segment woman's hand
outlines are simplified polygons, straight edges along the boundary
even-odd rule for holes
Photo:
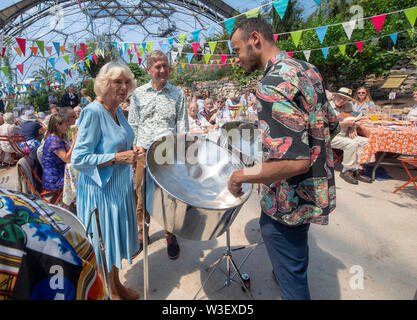
[[[350,129],[348,134],[350,139],[355,139],[358,135],[356,129],[357,128],[352,128]]]
[[[138,151],[134,150],[126,150],[128,151],[120,152],[115,154],[115,159],[116,163],[123,164],[135,164],[138,157]]]

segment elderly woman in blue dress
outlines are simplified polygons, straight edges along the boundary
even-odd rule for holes
[[[78,123],[78,131],[77,140],[71,158],[73,167],[80,172],[76,197],[77,214],[86,226],[91,211],[97,208],[98,210],[106,257],[107,265],[109,272],[110,287],[113,299],[139,299],[139,293],[121,284],[119,277],[119,270],[122,266],[122,259],[127,259],[131,265],[133,255],[139,251],[136,214],[136,202],[132,176],[132,164],[135,164],[139,154],[138,150],[133,148],[134,133],[124,116],[120,105],[136,87],[136,82],[132,73],[129,68],[116,62],[109,62],[100,69],[94,84],[94,90],[97,96],[96,100],[86,106],[81,113]],[[101,266],[97,228],[95,223],[95,219],[91,219],[94,247]]]

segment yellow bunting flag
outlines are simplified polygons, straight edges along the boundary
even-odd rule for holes
[[[303,31],[294,31],[296,32],[291,32],[291,36],[296,47],[298,47],[302,34]]]
[[[179,39],[180,39],[181,46],[183,46],[185,41],[186,35],[187,34],[181,34],[183,35],[179,35]]]
[[[340,45],[339,48],[343,56],[347,55],[346,54],[346,45]]]
[[[217,42],[210,42],[208,43],[209,45],[211,54],[214,54],[215,49],[217,44]]]
[[[246,17],[249,18],[257,18],[259,15],[260,8],[256,8],[256,9],[251,10],[245,13]]]

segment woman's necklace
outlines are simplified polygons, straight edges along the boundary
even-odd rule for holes
[[[114,113],[112,111],[113,109],[104,104],[103,100],[101,98],[97,97],[96,100],[104,107],[106,111],[108,111],[116,123],[119,125],[119,123],[117,119],[117,116],[116,109]]]

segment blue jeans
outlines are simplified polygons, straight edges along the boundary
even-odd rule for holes
[[[309,224],[294,227],[290,227],[280,223],[261,212],[260,223],[261,231],[268,254],[273,267],[274,272],[280,288],[280,295],[283,300],[311,300],[308,284],[307,273],[309,259],[308,236]]]

